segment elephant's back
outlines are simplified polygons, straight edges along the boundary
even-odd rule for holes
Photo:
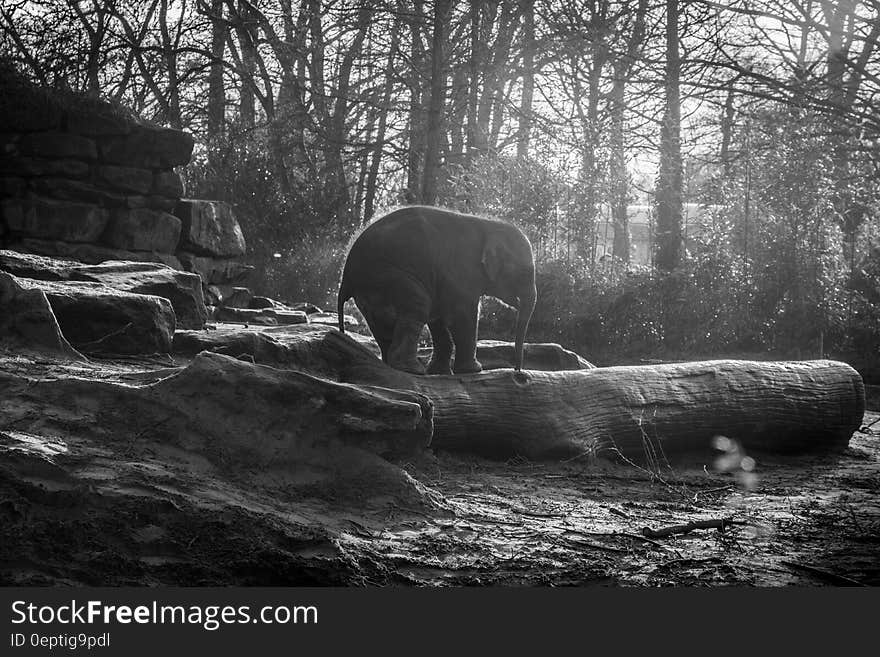
[[[343,277],[349,289],[354,290],[366,286],[380,273],[392,268],[398,270],[421,271],[432,256],[429,246],[431,228],[429,220],[419,214],[406,213],[407,207],[377,219],[361,231],[350,247],[344,268]]]
[[[355,244],[360,248],[368,247],[373,248],[381,244],[404,245],[413,245],[417,242],[426,243],[427,246],[436,247],[436,240],[446,240],[450,234],[460,236],[485,232],[484,223],[497,223],[492,220],[431,206],[408,206],[393,211],[379,218],[366,227],[357,238]]]

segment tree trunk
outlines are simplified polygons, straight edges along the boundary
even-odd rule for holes
[[[730,153],[730,145],[732,141],[734,126],[735,115],[736,116],[734,80],[732,80],[728,89],[720,123],[721,136],[720,155],[720,160],[722,164],[725,179],[729,178],[731,174],[731,168],[733,160]]]
[[[421,190],[422,170],[425,148],[425,116],[423,82],[424,49],[422,39],[423,3],[419,0],[414,0],[412,15],[409,22],[410,32],[410,77],[409,81],[410,93],[408,124],[407,183],[405,198],[407,203],[415,203],[419,201]]]
[[[365,186],[364,221],[371,219],[374,213],[378,178],[386,136],[388,114],[391,110],[392,97],[394,89],[394,62],[400,39],[400,22],[396,20],[392,29],[391,42],[385,72],[385,84],[381,106],[379,110],[379,117],[375,140],[373,146],[370,167]]]
[[[478,111],[481,65],[481,55],[483,48],[480,31],[480,0],[471,0],[469,7],[470,43],[468,65],[469,81],[466,117],[467,122],[466,161],[470,162],[476,154],[480,145]]]
[[[223,0],[212,0],[211,7],[211,54],[212,60],[209,67],[208,82],[208,96],[207,123],[209,140],[215,140],[222,136],[224,128],[225,112],[225,93],[223,75],[223,57],[225,49],[226,30],[223,20]]]
[[[241,125],[245,129],[252,129],[255,125],[255,97],[254,88],[256,84],[256,48],[249,18],[250,11],[246,3],[239,2],[238,9],[240,19],[236,27],[241,53],[242,65],[240,89],[239,112]]]
[[[661,128],[661,144],[659,173],[656,192],[657,208],[657,227],[655,264],[660,271],[671,272],[679,266],[681,260],[682,232],[682,167],[680,137],[680,91],[679,87],[680,69],[678,27],[678,0],[666,0],[666,74],[665,79],[666,107]]]
[[[168,0],[161,0],[159,13],[160,31],[162,39],[162,54],[168,79],[168,109],[165,121],[172,127],[179,130],[182,126],[179,83],[177,67],[177,46],[170,33],[168,23]]]
[[[639,52],[642,48],[645,37],[648,0],[640,0],[633,20],[631,33],[627,41],[626,52],[614,62],[614,77],[611,93],[611,123],[612,179],[611,212],[614,228],[613,255],[627,268],[630,262],[630,241],[628,221],[628,201],[629,180],[626,164],[625,120],[626,116],[626,85],[631,75]]]
[[[480,58],[483,68],[483,87],[477,110],[476,150],[480,155],[494,150],[497,145],[493,139],[493,123],[499,125],[497,110],[502,101],[505,80],[501,73],[508,65],[507,61],[510,48],[510,41],[514,16],[513,3],[502,3],[497,32],[494,41],[494,50],[490,62],[485,45],[481,46],[481,54]],[[498,2],[491,4],[490,13],[482,27],[482,42],[487,42],[497,14]]]
[[[532,106],[534,91],[534,65],[535,43],[534,14],[534,0],[521,0],[521,8],[523,15],[523,64],[522,87],[517,136],[517,159],[525,159],[528,154],[531,131],[532,111]]]
[[[614,230],[613,245],[613,256],[623,264],[625,270],[630,264],[630,241],[628,221],[628,176],[626,164],[625,119],[625,84],[624,77],[626,73],[623,65],[615,65],[615,78],[611,92],[611,188],[611,218]]]
[[[435,0],[434,5],[432,46],[431,51],[431,80],[424,167],[422,178],[421,203],[431,206],[436,200],[440,167],[444,125],[443,116],[446,94],[444,56],[445,22],[450,4],[450,0]]]
[[[434,406],[433,448],[506,458],[516,455],[531,459],[618,453],[629,460],[655,462],[674,454],[710,455],[716,435],[737,440],[746,451],[793,453],[845,447],[864,414],[864,386],[858,373],[846,364],[833,361],[765,362],[739,361],[710,361],[652,366],[634,366],[553,372],[523,371],[522,377],[507,369],[466,376],[416,376],[390,369],[377,361],[352,368],[344,376],[346,381],[417,392],[430,398]]]

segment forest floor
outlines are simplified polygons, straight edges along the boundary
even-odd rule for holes
[[[428,451],[399,464],[413,479],[418,496],[370,495],[361,500],[293,487],[283,470],[223,471],[203,458],[151,440],[148,429],[137,432],[137,440],[105,441],[76,432],[73,418],[54,418],[72,427],[67,436],[0,430],[0,583],[27,585],[228,585],[323,585],[695,586],[880,585],[880,414],[870,410],[846,450],[838,454],[790,457],[756,455],[751,481],[739,473],[717,473],[711,462],[673,463],[650,471],[632,464],[582,458],[559,462],[494,461]],[[138,383],[167,375],[169,362],[61,363],[6,356],[0,358],[0,375],[26,375],[36,381],[68,375],[108,382]],[[679,533],[668,529],[696,521],[722,521],[726,526]]]
[[[414,583],[453,584],[684,586],[880,585],[880,446],[876,436],[857,433],[844,453],[812,457],[759,457],[748,489],[735,475],[714,473],[711,464],[678,464],[652,472],[633,466],[607,462],[538,464],[518,462],[492,463],[480,460],[439,456],[434,469],[420,476],[445,497],[453,513],[447,519],[400,519],[397,523],[373,525],[371,535],[353,537]],[[712,528],[648,539],[642,529],[655,530],[724,518],[735,522],[722,531]],[[867,413],[866,423],[880,419],[877,413]]]

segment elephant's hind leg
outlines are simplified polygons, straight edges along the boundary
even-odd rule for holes
[[[417,374],[425,374],[425,368],[417,357],[418,341],[425,323],[416,319],[405,317],[398,317],[395,325],[387,362],[393,368]]]
[[[427,374],[439,374],[452,375],[451,361],[452,357],[453,343],[448,326],[441,320],[437,320],[427,323],[432,337],[433,349],[432,356],[427,369]]]
[[[389,309],[378,310],[375,305],[364,299],[360,300],[356,299],[356,303],[368,325],[372,334],[380,349],[383,362],[388,363],[389,354],[392,341],[395,323],[395,317],[393,313],[389,314]]]

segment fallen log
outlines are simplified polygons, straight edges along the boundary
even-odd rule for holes
[[[766,362],[725,360],[552,372],[497,370],[462,376],[416,376],[386,367],[361,345],[336,332],[323,337],[328,350],[346,353],[348,365],[339,375],[343,381],[419,392],[434,403],[434,433],[432,445],[438,449],[476,453],[498,458],[517,455],[531,459],[584,456],[611,452],[642,462],[655,463],[666,455],[689,453],[703,455],[711,454],[713,437],[721,435],[738,441],[746,451],[793,453],[844,448],[862,420],[865,405],[864,386],[860,375],[846,363],[828,360]]]
[[[860,424],[864,411],[864,387],[860,375],[847,364],[833,361],[714,361],[562,371],[524,370],[520,376],[508,368],[462,376],[417,376],[391,369],[378,359],[368,341],[327,327],[277,327],[261,331],[227,330],[178,332],[174,339],[176,353],[209,348],[232,355],[253,354],[254,360],[299,369],[348,383],[417,392],[433,401],[433,448],[504,458],[517,455],[531,459],[562,458],[616,452],[627,458],[650,463],[675,454],[711,455],[713,437],[721,435],[738,441],[748,451],[795,453],[844,447]]]

